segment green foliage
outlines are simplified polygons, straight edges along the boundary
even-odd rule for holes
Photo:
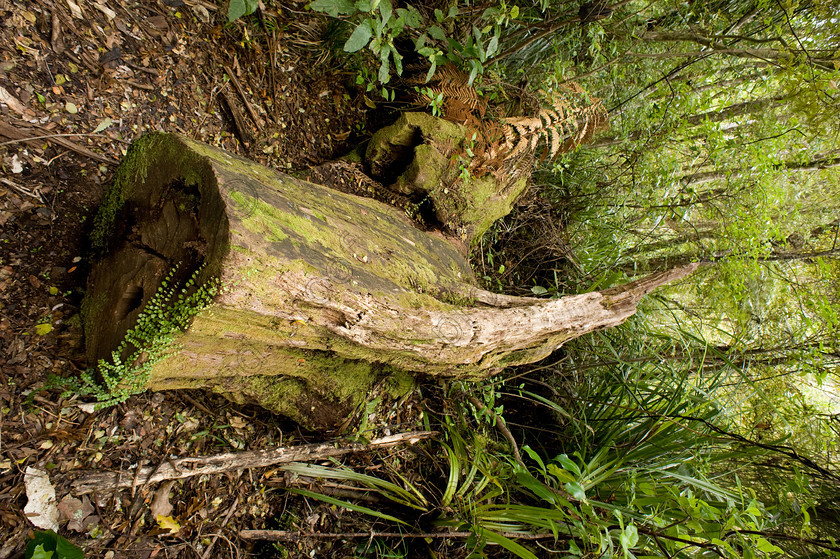
[[[64,389],[66,395],[90,396],[96,399],[98,407],[106,407],[123,402],[133,395],[145,391],[153,366],[172,352],[177,335],[185,330],[194,316],[209,304],[218,291],[218,281],[210,280],[201,285],[196,285],[196,280],[204,268],[200,267],[182,286],[172,285],[173,278],[177,271],[177,266],[166,277],[155,294],[147,303],[138,317],[134,327],[129,330],[120,345],[112,352],[110,360],[101,359],[96,368],[84,371],[78,379],[52,377],[46,388],[60,387]]]
[[[52,530],[47,531],[35,531],[34,537],[28,543],[24,553],[25,559],[84,559],[84,551],[67,540]]]
[[[414,87],[415,92],[430,100],[429,101],[429,107],[431,110],[433,116],[441,117],[443,113],[442,109],[444,100],[444,94],[442,91],[437,93],[430,87]]]
[[[614,331],[598,333],[565,345],[553,398],[521,387],[514,392],[553,414],[557,437],[548,453],[533,441],[522,447],[524,465],[493,439],[501,408],[497,383],[483,387],[484,410],[472,410],[467,403],[441,418],[443,436],[427,448],[441,479],[406,477],[395,464],[380,478],[337,467],[291,465],[290,472],[359,485],[395,506],[376,509],[306,491],[299,492],[410,530],[418,513],[437,526],[472,532],[466,548],[477,556],[491,543],[518,557],[535,557],[537,548],[516,535],[549,533],[548,546],[568,557],[726,557],[837,556],[836,530],[820,520],[837,500],[837,382],[840,273],[837,212],[840,195],[840,154],[837,39],[828,3],[741,2],[619,2],[609,16],[581,22],[580,4],[493,4],[482,11],[451,6],[422,12],[409,5],[395,10],[389,0],[315,0],[309,7],[344,22],[343,50],[365,58],[359,81],[372,89],[389,83],[410,48],[429,62],[428,81],[440,65],[454,63],[469,73],[471,83],[493,63],[508,83],[527,76],[531,84],[548,90],[574,80],[609,107],[612,130],[595,142],[536,172],[534,181],[562,216],[571,265],[541,275],[549,283],[514,287],[543,296],[608,288],[638,276],[698,260],[709,264],[688,280],[650,296],[635,318]],[[485,262],[501,275],[515,250],[487,249]],[[439,98],[428,94],[435,112]]]
[[[367,47],[378,70],[374,79],[364,71],[360,72],[358,80],[360,84],[367,83],[368,92],[375,88],[377,83],[384,86],[390,82],[392,75],[391,63],[396,75],[402,75],[404,53],[400,53],[396,40],[402,36],[408,36],[416,53],[428,60],[429,66],[426,82],[433,76],[438,66],[453,63],[463,67],[469,74],[469,85],[484,71],[484,65],[499,51],[499,42],[503,28],[519,16],[518,6],[508,7],[504,1],[483,11],[480,17],[474,20],[461,15],[457,5],[451,5],[448,10],[434,9],[432,21],[423,17],[418,9],[408,3],[405,8],[394,9],[390,0],[359,0],[354,3],[349,0],[315,0],[308,5],[311,9],[345,21],[352,25],[352,31],[342,47],[345,52],[356,53]],[[383,89],[383,95],[388,97],[387,89]]]
[[[403,70],[402,63],[403,57],[398,51],[394,42],[406,29],[419,28],[423,19],[417,9],[411,5],[394,10],[390,0],[359,0],[354,3],[347,0],[315,0],[308,5],[311,9],[335,17],[341,17],[355,26],[343,47],[344,52],[355,53],[367,47],[379,64],[376,80],[384,86],[391,80],[391,62],[397,75],[401,75]],[[368,91],[375,86],[371,80]]]
[[[259,0],[230,0],[228,8],[228,15],[227,13],[228,22],[232,22],[244,16],[250,15],[256,11],[259,6]]]
[[[768,509],[751,490],[714,470],[719,461],[757,452],[722,443],[704,423],[715,421],[721,413],[704,395],[716,381],[697,387],[680,374],[661,379],[652,375],[633,378],[600,377],[570,409],[534,394],[522,393],[570,420],[561,441],[575,451],[549,458],[525,445],[526,466],[516,462],[487,438],[486,429],[463,415],[446,416],[440,426],[444,436],[425,449],[439,460],[439,471],[445,474],[441,483],[433,486],[429,476],[412,482],[387,463],[382,470],[390,473],[390,480],[356,472],[345,467],[292,464],[282,469],[298,475],[359,485],[396,506],[387,512],[318,493],[316,489],[290,491],[401,526],[403,530],[410,530],[419,513],[438,528],[473,532],[465,546],[478,556],[487,544],[497,544],[518,558],[534,558],[537,553],[520,536],[546,534],[542,547],[574,557],[675,557],[710,552],[722,557],[782,557],[785,551],[772,541],[772,534],[789,516],[781,510]]]

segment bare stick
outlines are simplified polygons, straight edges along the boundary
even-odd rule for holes
[[[339,539],[384,537],[409,538],[469,538],[475,534],[469,531],[454,531],[411,533],[389,532],[358,532],[336,533],[321,533],[317,532],[305,533],[298,531],[272,530],[241,530],[239,534],[240,538],[247,540],[276,541],[296,541],[306,538]],[[514,532],[498,532],[505,538],[523,540],[554,539],[556,535],[549,533],[539,533],[535,534]]]
[[[92,133],[61,133],[59,134],[48,134],[21,138],[8,141],[0,142],[0,146],[27,142],[44,139],[52,139],[68,137],[97,137],[104,138],[111,141],[117,141],[125,144],[129,144],[132,142],[122,139],[116,139],[104,134]]]
[[[214,546],[216,542],[221,535],[221,531],[220,533],[215,534],[212,540],[205,550],[200,559],[208,559],[210,556]],[[239,497],[237,497],[232,505],[228,511],[219,528],[223,529],[236,509],[239,503]]]
[[[254,110],[249,101],[244,89],[238,79],[229,66],[224,65],[223,69],[230,79],[241,99],[247,111],[258,128],[262,128],[262,121]]]
[[[33,198],[42,204],[46,204],[41,195],[37,190],[32,191],[10,180],[0,177],[0,183],[4,184],[15,190],[20,193]]]
[[[67,136],[89,136],[93,134],[49,134],[47,130],[39,126],[29,125],[23,121],[9,118],[7,122],[0,120],[0,135],[10,139],[6,144],[24,142],[36,148],[43,147],[35,140],[44,139],[49,139],[63,147],[85,157],[111,165],[117,165],[116,161],[94,152],[81,145],[67,139]]]
[[[242,469],[263,467],[286,463],[320,460],[380,448],[386,448],[401,444],[414,444],[419,441],[429,438],[436,433],[429,430],[397,434],[372,440],[369,444],[353,443],[338,447],[336,443],[309,444],[291,447],[223,454],[211,456],[179,458],[163,464],[157,468],[150,466],[139,468],[138,478],[145,484],[151,484],[166,480],[183,479],[195,476],[217,474]],[[95,492],[102,492],[131,487],[135,475],[122,472],[95,472],[86,475],[73,482],[74,494],[81,495]]]

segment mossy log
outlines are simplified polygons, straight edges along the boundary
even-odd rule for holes
[[[423,202],[428,208],[431,220],[438,224],[460,244],[467,246],[474,245],[494,222],[508,214],[527,186],[528,173],[514,165],[506,170],[500,180],[494,173],[486,172],[478,176],[469,176],[468,168],[472,159],[470,146],[475,143],[476,132],[462,125],[420,112],[404,112],[395,123],[376,132],[366,148],[364,158],[366,166],[374,178],[383,182],[390,190]],[[468,178],[460,178],[465,171]]]
[[[420,230],[402,211],[374,200],[345,194],[283,174],[187,138],[168,134],[149,134],[132,144],[96,220],[92,244],[95,257],[82,310],[88,358],[92,361],[109,357],[171,269],[178,269],[175,281],[183,281],[199,269],[198,284],[217,277],[222,287],[209,308],[199,313],[177,341],[178,349],[153,366],[149,389],[207,388],[241,402],[253,402],[312,427],[327,427],[346,417],[376,385],[406,391],[415,375],[479,379],[509,366],[540,360],[568,340],[596,329],[615,326],[634,313],[638,299],[657,286],[687,274],[691,267],[660,274],[611,290],[549,300],[501,296],[477,288],[466,258],[441,235]]]

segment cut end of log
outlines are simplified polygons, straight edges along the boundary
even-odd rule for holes
[[[225,253],[228,224],[214,176],[206,162],[195,156],[174,135],[151,134],[134,143],[119,169],[115,182],[98,213],[92,236],[92,249],[96,259],[89,277],[83,311],[88,360],[92,363],[109,356],[136,322],[141,311],[158,290],[166,276],[172,271],[171,285],[182,284],[204,265],[212,269],[213,256]],[[201,281],[218,270],[203,270]]]

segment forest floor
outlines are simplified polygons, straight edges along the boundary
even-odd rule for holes
[[[285,551],[239,539],[240,530],[282,526],[289,530],[315,531],[341,528],[342,508],[323,506],[286,512],[282,476],[267,470],[240,470],[155,486],[142,483],[116,494],[74,495],[71,483],[85,470],[132,471],[142,465],[158,466],[176,458],[321,441],[326,435],[303,434],[295,426],[254,407],[235,405],[220,397],[200,392],[148,393],[95,413],[57,391],[42,389],[49,375],[75,375],[86,368],[78,311],[86,280],[86,237],[97,208],[129,143],[149,131],[177,132],[281,170],[300,171],[345,153],[368,136],[373,103],[355,85],[355,72],[340,68],[323,42],[326,20],[305,10],[306,1],[289,1],[272,17],[226,26],[224,9],[202,0],[144,0],[103,4],[92,1],[49,0],[24,4],[0,0],[0,275],[0,535],[0,559],[21,556],[34,527],[25,514],[27,467],[47,472],[61,502],[60,533],[86,550],[87,557],[140,557],[343,556],[329,548],[363,549],[367,543],[306,540],[282,545]],[[173,522],[155,521],[161,512]]]

